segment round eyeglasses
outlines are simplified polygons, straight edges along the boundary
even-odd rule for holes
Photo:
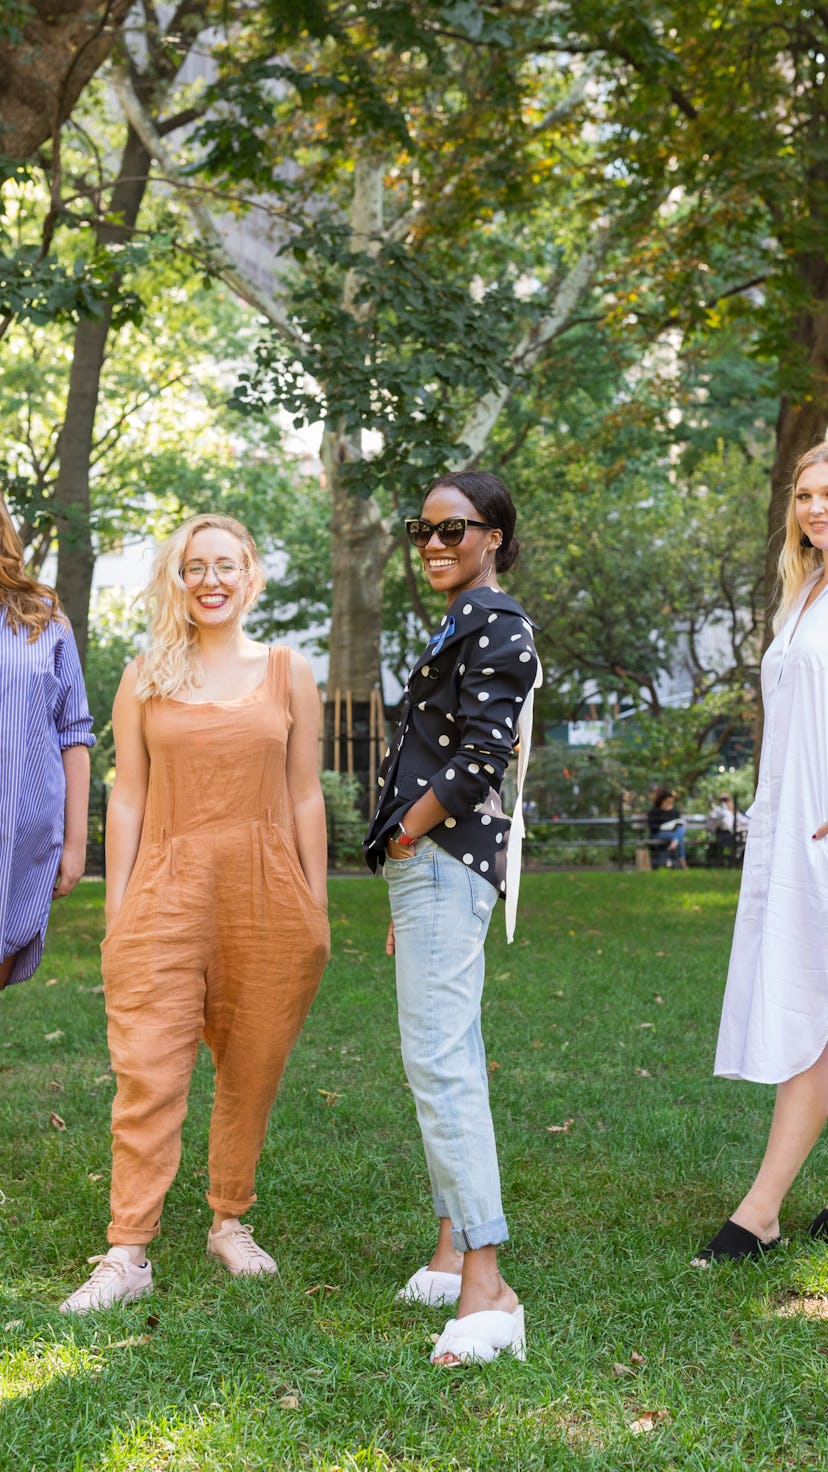
[[[464,517],[451,517],[434,524],[424,518],[408,518],[404,523],[407,537],[411,544],[421,549],[426,547],[435,532],[443,545],[452,547],[457,546],[463,541],[467,528],[472,527],[484,529],[493,529],[490,524]]]
[[[217,581],[225,586],[232,587],[238,584],[243,569],[230,559],[220,559],[213,562],[206,562],[194,560],[186,562],[180,569],[180,573],[185,586],[192,589],[203,583],[211,568]]]

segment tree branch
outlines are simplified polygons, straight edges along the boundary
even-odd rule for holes
[[[576,305],[593,280],[596,270],[610,243],[612,227],[604,224],[595,233],[591,242],[555,292],[551,308],[518,343],[510,356],[509,365],[520,379],[525,379],[534,367],[545,346],[569,324]],[[473,409],[457,438],[458,443],[467,447],[465,451],[458,450],[455,459],[455,469],[471,466],[481,454],[499,416],[514,391],[513,383],[504,382],[484,396]]]
[[[209,249],[212,269],[251,306],[265,317],[289,343],[306,345],[303,337],[288,319],[282,306],[256,283],[230,255],[223,242],[217,225],[208,210],[194,196],[185,179],[168,154],[155,126],[140,102],[129,79],[123,70],[117,70],[114,75],[116,91],[125,115],[152,158],[160,164],[167,181],[183,198],[199,233]]]

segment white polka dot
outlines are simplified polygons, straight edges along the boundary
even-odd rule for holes
[[[465,672],[465,664],[460,664],[458,668],[458,673],[462,676]]]
[[[521,696],[517,696],[516,699],[516,703],[523,703],[523,699],[525,699]]]
[[[440,621],[440,625],[441,627],[445,625],[447,621],[447,615],[444,615]]]
[[[441,735],[439,738],[439,744],[444,747],[449,746],[451,739],[448,735]]]
[[[489,676],[495,673],[494,667],[486,667],[480,672],[485,676]]]
[[[505,881],[501,881],[500,888],[500,892],[505,892],[506,886],[506,885]]]
[[[473,774],[477,774],[480,770],[479,765],[474,763],[470,763],[468,767],[468,771]]]
[[[418,704],[418,709],[422,711],[426,710],[426,703],[427,702],[423,701]]]
[[[503,833],[499,831],[496,835],[496,841],[498,844],[502,843],[503,837]]]
[[[523,651],[519,656],[519,662],[528,662],[532,657],[532,653],[529,651]]]
[[[394,794],[395,798],[399,794],[399,790],[398,786],[395,785],[394,790]]]
[[[492,819],[490,814],[483,814],[481,817],[481,824],[487,826],[491,823]]]
[[[455,722],[455,718],[451,713],[447,712],[446,715],[446,719],[453,724]]]
[[[450,768],[446,770],[445,775],[446,780],[453,780],[456,774],[454,768]]]
[[[507,716],[505,719],[505,723],[511,730],[513,725],[512,718]]]
[[[488,618],[487,622],[490,623],[496,621],[498,617],[497,613],[491,613]]]
[[[490,641],[487,635],[482,635],[479,640],[479,647],[483,648],[488,647]]]
[[[448,817],[444,822],[444,826],[450,829],[456,827],[456,819],[452,817]]]
[[[477,697],[480,702],[486,702],[489,698],[489,692],[483,691],[479,692]]]
[[[510,642],[514,642],[522,638],[522,634],[513,634],[510,639]]]
[[[389,758],[387,757],[391,754],[390,753],[389,749],[386,749],[385,754],[385,758]]]
[[[493,776],[495,771],[494,767],[488,764],[484,764],[484,770]]]
[[[480,864],[480,871],[484,873],[488,871],[489,865],[487,861],[482,861]]]
[[[502,734],[500,730],[496,728],[492,728],[492,736],[496,739],[502,739]]]
[[[464,864],[469,865],[473,864],[473,856],[470,852],[463,855],[463,860]]]
[[[467,604],[463,606],[462,612],[465,616],[471,613],[473,609],[473,605],[471,603],[467,603]]]
[[[385,783],[385,779],[382,777],[378,777],[378,787],[384,787]]]
[[[428,784],[427,779],[417,778],[416,780],[418,785],[422,787],[427,787]]]
[[[422,666],[421,670],[421,674],[426,677],[428,677],[430,670],[430,666],[427,664]]]

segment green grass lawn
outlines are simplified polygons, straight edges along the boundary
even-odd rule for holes
[[[163,1235],[151,1248],[156,1284],[153,1297],[108,1313],[67,1320],[55,1305],[87,1275],[86,1256],[105,1249],[111,1096],[98,961],[103,889],[91,881],[55,909],[47,956],[36,978],[0,997],[0,1468],[16,1472],[295,1469],[311,1472],[432,1472],[436,1469],[696,1469],[700,1472],[828,1467],[828,1300],[828,1254],[803,1235],[806,1224],[827,1199],[818,1150],[789,1198],[782,1226],[790,1244],[761,1265],[691,1270],[692,1249],[725,1218],[752,1175],[764,1142],[773,1095],[767,1088],[712,1080],[711,1067],[738,881],[730,872],[526,875],[516,943],[506,947],[501,914],[493,922],[484,1018],[511,1243],[503,1252],[503,1269],[526,1305],[529,1358],[462,1370],[435,1370],[426,1358],[446,1313],[396,1302],[395,1291],[431,1251],[432,1225],[419,1137],[399,1058],[391,963],[382,955],[387,905],[382,882],[342,878],[331,881],[333,960],[287,1073],[262,1158],[253,1225],[280,1263],[279,1279],[233,1281],[206,1260],[205,1155],[212,1072],[206,1055],[196,1068],[180,1175],[167,1201]]]

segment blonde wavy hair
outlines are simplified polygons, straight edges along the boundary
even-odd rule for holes
[[[810,546],[802,547],[802,533],[796,518],[796,496],[799,480],[804,471],[814,464],[828,464],[828,441],[823,441],[806,452],[798,459],[794,467],[786,513],[784,532],[785,538],[777,563],[778,582],[781,589],[779,606],[773,620],[773,631],[778,632],[786,620],[804,584],[813,573],[824,568],[823,552]]]
[[[27,643],[35,642],[52,621],[66,625],[67,621],[61,610],[56,593],[52,588],[37,581],[25,570],[23,545],[16,531],[4,499],[0,495],[0,605],[4,609],[6,623],[15,633],[22,628],[28,629]]]
[[[148,609],[150,645],[142,660],[136,684],[136,697],[143,701],[155,696],[168,698],[199,686],[203,679],[198,664],[198,631],[188,611],[188,591],[180,575],[189,543],[195,534],[206,529],[217,529],[229,533],[240,545],[243,568],[241,584],[245,589],[245,609],[251,607],[263,589],[266,580],[259,552],[251,535],[241,523],[226,515],[207,513],[192,517],[173,532],[160,546],[155,557],[151,579],[136,599]]]

